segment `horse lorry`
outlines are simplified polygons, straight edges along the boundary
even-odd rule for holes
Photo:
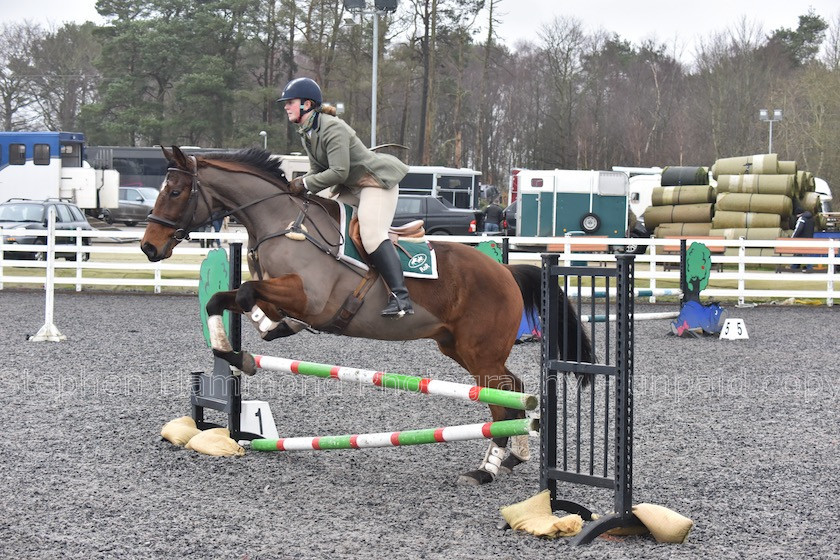
[[[74,204],[89,214],[98,215],[102,209],[118,207],[119,173],[112,169],[94,169],[85,160],[85,138],[83,133],[42,131],[38,132],[0,132],[0,202],[15,198],[34,200],[60,199]]]

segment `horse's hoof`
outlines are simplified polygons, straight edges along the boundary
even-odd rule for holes
[[[281,322],[277,327],[269,331],[264,333],[262,332],[260,333],[261,337],[264,341],[272,341],[276,339],[285,337],[290,336],[297,333],[286,324]]]
[[[254,358],[252,354],[248,352],[241,352],[241,359],[240,370],[245,374],[251,376],[256,373],[256,363]]]
[[[499,469],[499,474],[503,474],[507,475],[512,474],[513,468],[520,464],[524,461],[515,455],[511,453],[501,462]]]
[[[459,485],[470,486],[478,486],[492,482],[495,480],[495,476],[487,471],[482,469],[478,469],[467,472],[460,475],[457,481]]]

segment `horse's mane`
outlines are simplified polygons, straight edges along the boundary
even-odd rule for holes
[[[226,169],[231,167],[224,163],[232,163],[263,176],[269,178],[274,182],[278,182],[283,185],[288,185],[288,180],[280,166],[283,159],[274,157],[270,153],[258,148],[250,148],[231,153],[211,153],[197,156],[197,161],[210,166]]]

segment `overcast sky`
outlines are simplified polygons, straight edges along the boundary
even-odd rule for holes
[[[750,23],[760,24],[766,33],[781,27],[796,29],[799,17],[811,8],[830,23],[840,16],[840,2],[836,0],[766,0],[762,2],[735,0],[707,0],[699,2],[681,2],[673,0],[637,0],[633,2],[617,0],[587,0],[571,2],[561,2],[557,0],[502,0],[498,8],[500,21],[499,36],[511,48],[520,40],[525,39],[537,42],[540,27],[556,17],[574,17],[580,20],[589,32],[601,29],[613,32],[637,44],[646,39],[654,38],[669,45],[675,44],[684,51],[680,58],[691,59],[696,41],[713,33],[726,31],[745,16]],[[83,22],[87,20],[103,23],[95,9],[95,0],[0,0],[3,5],[0,21],[4,23],[28,19],[46,26],[53,25],[57,27],[66,21]]]

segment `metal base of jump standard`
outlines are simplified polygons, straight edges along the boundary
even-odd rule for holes
[[[243,401],[241,397],[241,379],[224,360],[214,356],[214,369],[211,373],[192,372],[191,412],[200,429],[219,426],[205,421],[205,408],[227,413],[228,428],[234,440],[250,440],[252,449],[262,451],[277,451],[355,449],[425,444],[526,435],[539,429],[539,419],[531,418],[395,432],[330,436],[280,438],[269,433],[276,431],[269,407],[261,401]],[[254,355],[256,366],[267,370],[332,379],[424,394],[444,396],[521,410],[535,410],[538,405],[538,397],[530,394],[392,373],[294,360],[270,356]],[[241,283],[241,244],[231,244],[229,289],[236,289]],[[227,328],[234,351],[241,351],[241,315],[230,314]],[[246,403],[262,403],[265,408],[255,408],[255,414],[242,414]],[[253,431],[243,429],[244,420],[254,427]],[[262,423],[268,419],[269,431]],[[267,411],[269,418],[263,416]]]
[[[228,363],[218,357],[214,357],[213,370],[208,373],[197,371],[191,373],[191,390],[190,394],[191,414],[200,430],[223,426],[218,423],[208,421],[205,416],[205,409],[214,410],[224,413],[227,418],[227,426],[231,438],[238,441],[247,441],[265,437],[278,437],[268,402],[253,400],[243,400],[241,396],[241,373],[233,371]],[[228,274],[225,289],[234,289],[241,284],[241,243],[232,243],[230,247],[227,266]],[[233,349],[237,351],[241,350],[241,316],[228,313],[226,329]],[[216,277],[212,279],[204,277],[203,265],[201,283],[212,284],[225,274],[222,269],[213,270]]]
[[[571,544],[585,544],[611,528],[639,526],[640,522],[632,512],[633,411],[634,277],[634,255],[616,255],[617,268],[569,267],[558,266],[559,255],[548,254],[542,256],[543,323],[541,389],[540,471],[541,487],[550,489],[552,509],[576,513],[590,522],[571,540]],[[596,316],[596,282],[606,284],[606,293],[611,292],[611,283],[615,282],[615,303],[609,297],[599,306],[606,307],[603,322],[581,325],[578,339],[585,332],[591,340],[594,352],[603,357],[603,363],[586,363],[569,361],[558,350],[558,341],[565,339],[563,329],[572,328],[567,321],[560,321],[565,311],[560,291],[561,287],[579,316]],[[592,521],[593,512],[581,504],[558,497],[558,482],[566,482],[613,490],[613,504],[604,510],[615,512]],[[585,386],[566,373],[589,375],[590,383]],[[614,304],[614,314],[609,313]]]

